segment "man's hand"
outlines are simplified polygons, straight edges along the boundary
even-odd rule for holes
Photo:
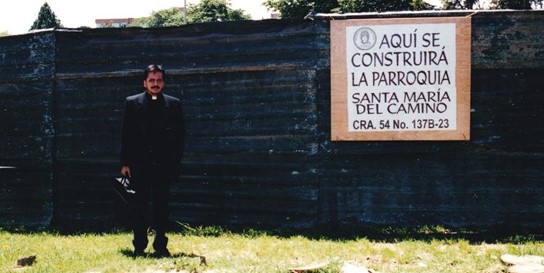
[[[129,166],[122,166],[121,171],[120,171],[123,176],[131,177],[130,168]]]

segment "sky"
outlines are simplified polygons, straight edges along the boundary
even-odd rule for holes
[[[78,28],[83,26],[92,27],[96,27],[95,19],[130,18],[136,18],[150,16],[152,12],[173,7],[183,7],[185,2],[188,4],[197,4],[200,0],[6,0],[0,10],[0,32],[6,31],[10,34],[19,34],[28,32],[28,31],[38,16],[39,11],[42,5],[47,2],[63,26],[69,28]],[[253,19],[257,20],[270,18],[270,12],[261,4],[266,0],[229,0],[232,8],[244,10],[246,14],[250,14]],[[426,0],[436,5],[441,0]]]
[[[38,16],[39,11],[42,5],[47,2],[63,26],[69,28],[77,28],[82,26],[95,27],[95,19],[128,18],[134,18],[150,16],[152,12],[173,7],[183,7],[185,2],[188,4],[197,4],[199,0],[86,0],[6,0],[0,10],[0,32],[6,31],[10,34],[19,34],[28,32],[28,31]],[[263,0],[230,0],[232,9],[243,9],[246,14],[250,14],[255,20],[270,18],[269,12],[262,4]]]

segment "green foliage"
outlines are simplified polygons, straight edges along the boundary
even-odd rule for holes
[[[214,22],[223,21],[230,21],[249,20],[251,16],[244,14],[243,10],[239,9],[235,10],[231,8],[229,3],[225,0],[203,0],[198,4],[194,5],[189,5],[187,11],[188,21],[191,23]]]
[[[47,2],[45,2],[40,9],[38,16],[38,17],[34,22],[30,29],[31,30],[43,29],[54,28],[61,28],[63,27],[60,21],[51,9]]]
[[[195,236],[214,237],[218,237],[226,234],[230,232],[221,227],[217,226],[204,226],[192,227],[186,223],[176,222],[183,230],[183,234],[187,236]]]
[[[5,36],[6,36],[10,35],[8,31],[0,31],[0,37]]]
[[[241,9],[232,9],[226,0],[203,0],[196,4],[190,4],[187,8],[187,19],[188,23],[196,23],[211,22],[226,21],[249,20],[251,17],[243,12]],[[180,26],[184,24],[185,17],[179,8],[171,8],[152,12],[151,16],[136,19],[130,26],[155,28],[160,27]]]
[[[336,0],[315,0],[314,4],[315,6],[313,11],[317,13],[327,13],[334,12],[336,8],[337,9],[339,5],[338,2],[340,1]]]
[[[493,0],[491,1],[492,5],[492,8],[499,9],[531,9],[533,4],[534,5],[540,5],[544,2],[541,0]]]
[[[362,1],[360,0],[338,0],[340,7],[341,12],[375,12],[398,11],[421,10],[429,10],[434,7],[423,0],[395,0],[391,1],[369,0]]]
[[[483,4],[478,0],[442,0],[442,5],[443,9],[453,10],[456,9],[479,9],[483,8],[498,9],[530,9],[534,6],[542,5],[543,0],[491,0],[490,5],[484,7],[479,4]]]
[[[436,7],[428,3],[424,0],[412,0],[411,3],[412,10],[416,11],[421,10],[431,10],[435,8],[437,8]]]
[[[265,0],[264,5],[270,10],[275,10],[281,13],[281,18],[304,18],[309,12],[322,13],[328,13],[332,12],[341,13],[364,12],[377,12],[394,11],[417,10],[426,10],[433,9],[433,6],[422,0],[394,0],[390,1],[372,0],[294,0]]]
[[[475,8],[478,4],[480,0],[442,0],[442,8],[448,10],[458,10],[471,9]]]
[[[304,18],[307,14],[313,10],[314,5],[314,1],[304,0],[266,0],[263,4],[267,9],[276,11],[280,12],[282,18],[287,19],[297,18],[300,19]]]
[[[339,0],[340,10],[344,12],[375,12],[394,11],[411,10],[411,0],[394,0],[390,1],[370,0],[363,1],[359,0]]]
[[[424,0],[392,0],[388,1],[376,0],[267,0],[262,4],[270,10],[274,10],[280,13],[282,18],[296,18],[301,19],[311,12],[318,13],[329,13],[331,12],[338,13],[377,12],[430,10],[438,8],[428,3]],[[491,5],[487,8],[512,9],[531,9],[532,6],[542,5],[544,0],[491,0]],[[446,9],[450,10],[457,9],[468,9],[481,8],[479,0],[442,0],[442,9]]]
[[[303,18],[307,15],[312,12],[317,13],[324,13],[339,12],[339,4],[342,0],[277,0],[267,0],[262,4],[269,10],[274,10],[280,12],[282,18],[287,19],[299,19]]]
[[[134,21],[131,25],[132,26],[147,27],[152,28],[161,27],[178,26],[183,25],[184,21],[183,16],[179,8],[171,8],[152,12],[151,16],[139,18]]]

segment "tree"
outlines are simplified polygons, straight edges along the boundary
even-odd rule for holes
[[[543,0],[491,0],[490,5],[487,6],[487,8],[496,9],[530,9],[534,6],[541,5],[543,2]],[[442,0],[443,8],[446,9],[483,9],[484,7],[480,5],[479,0]]]
[[[541,0],[492,0],[491,3],[491,7],[495,9],[531,9],[534,4],[534,6],[541,5],[542,5],[543,1]]]
[[[334,12],[337,10],[339,5],[338,0],[315,0],[313,12],[320,13],[329,13]]]
[[[436,8],[435,6],[428,3],[424,0],[412,0],[411,6],[413,11],[422,10],[432,10]]]
[[[442,0],[442,8],[448,10],[455,10],[474,9],[480,9],[479,4],[479,0]]]
[[[249,20],[250,16],[246,14],[240,9],[232,9],[226,0],[202,0],[198,5],[189,5],[187,11],[188,23],[214,22],[219,21]],[[148,27],[152,28],[159,27],[180,26],[184,24],[184,20],[182,12],[179,8],[171,8],[152,12],[151,16],[136,19],[130,26]]]
[[[179,8],[171,8],[152,12],[151,16],[139,18],[134,21],[130,26],[151,27],[149,28],[163,27],[176,26],[180,26],[184,24],[184,20]]]
[[[187,13],[188,21],[192,23],[210,22],[225,21],[230,21],[249,20],[251,17],[243,12],[240,8],[235,10],[231,8],[229,3],[225,0],[202,0],[199,4],[195,5],[193,4],[188,6]]]
[[[411,10],[411,0],[395,0],[391,1],[369,0],[362,1],[360,0],[339,0],[341,12],[377,12],[392,11]]]
[[[307,14],[313,10],[313,1],[303,0],[267,0],[263,3],[267,8],[269,10],[273,10],[277,11],[281,14],[281,18],[287,19],[290,18],[304,18]]]
[[[274,10],[280,12],[282,18],[303,18],[311,12],[320,13],[325,13],[338,12],[339,2],[343,0],[274,0],[267,0],[262,4],[270,10]]]
[[[434,6],[429,4],[423,0],[394,0],[390,1],[372,0],[338,0],[341,12],[377,12],[396,11],[425,10],[429,10],[434,8]]]
[[[63,27],[60,21],[51,9],[47,2],[45,2],[40,9],[38,16],[38,17],[34,22],[30,29],[31,30],[43,29],[52,28],[61,28]]]
[[[282,18],[304,18],[309,12],[324,13],[334,12],[337,13],[364,12],[378,12],[391,11],[414,10],[424,10],[431,9],[434,7],[423,0],[392,0],[388,1],[376,0],[300,0],[266,0],[264,4],[269,10],[275,10],[280,12]]]

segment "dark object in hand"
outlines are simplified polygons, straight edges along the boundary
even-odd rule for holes
[[[127,203],[131,202],[134,197],[135,193],[135,191],[131,186],[129,178],[130,177],[124,176],[119,178],[114,178],[113,183],[114,188],[116,192],[120,198],[124,203]]]

